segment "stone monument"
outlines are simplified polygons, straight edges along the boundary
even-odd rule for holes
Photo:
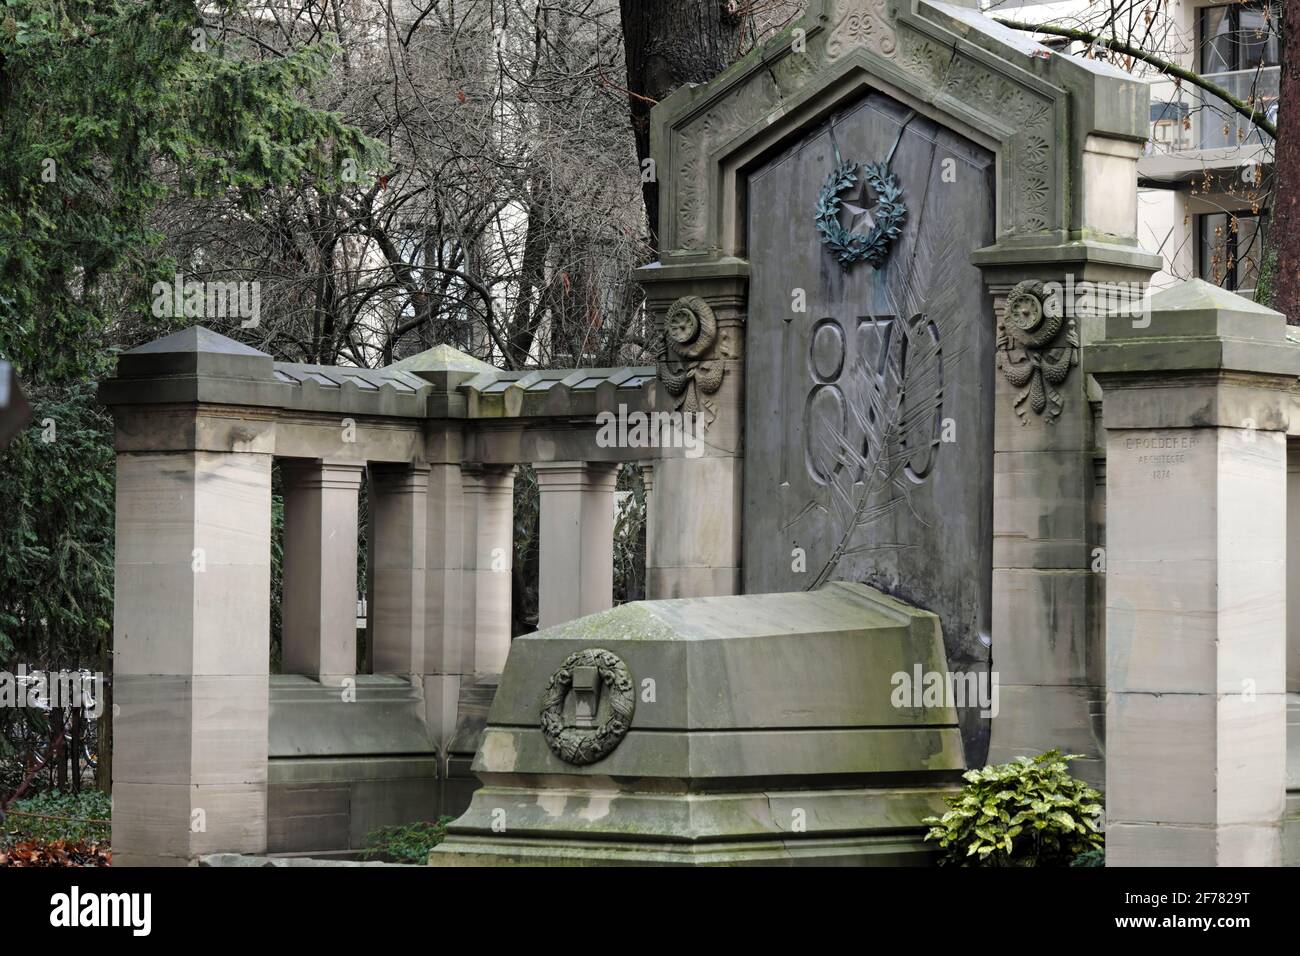
[[[649,597],[663,600],[614,610],[518,640],[512,649],[475,766],[485,784],[435,860],[740,862],[838,859],[861,863],[918,860],[921,805],[938,796],[959,767],[1059,747],[1085,756],[1077,768],[1101,780],[1102,628],[1092,551],[1102,541],[1092,402],[1079,356],[1115,303],[1135,300],[1160,260],[1136,248],[1136,162],[1148,133],[1147,91],[1138,80],[1093,60],[1062,57],[961,4],[912,0],[814,0],[803,19],[707,84],[680,89],[653,110],[651,143],[661,188],[661,260],[638,271],[663,335],[658,405],[703,420],[703,455],[660,449],[648,571]],[[888,679],[920,665],[948,685],[1003,681],[1001,712],[987,700],[908,709],[891,700]],[[932,621],[933,654],[891,636],[900,619]],[[795,806],[817,817],[806,830],[789,829]],[[612,714],[588,726],[610,693],[621,703]],[[650,677],[657,704],[635,698]]]
[[[430,859],[436,864],[915,864],[928,862],[934,851],[922,843],[921,817],[944,810],[942,798],[953,793],[964,764],[953,707],[895,706],[894,675],[904,666],[945,673],[944,652],[937,619],[858,584],[832,583],[815,592],[637,602],[515,639],[473,768],[484,784]]]

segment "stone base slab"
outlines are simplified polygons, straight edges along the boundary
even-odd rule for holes
[[[865,788],[811,792],[673,793],[633,793],[603,790],[484,787],[476,793],[468,813],[449,828],[449,838],[429,855],[432,866],[538,865],[822,865],[877,866],[932,865],[938,848],[923,841],[926,830],[918,820],[947,810],[943,799],[957,792],[955,787],[923,787],[888,790]]]

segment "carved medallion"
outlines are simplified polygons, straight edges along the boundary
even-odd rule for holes
[[[665,355],[659,369],[659,377],[675,400],[675,409],[688,414],[698,414],[702,408],[714,413],[713,405],[703,397],[719,392],[726,369],[719,357],[708,358],[718,338],[718,324],[714,312],[705,300],[697,296],[686,296],[675,301],[666,314],[664,326]]]
[[[632,677],[626,664],[615,653],[599,648],[589,648],[571,654],[551,677],[544,695],[540,715],[540,725],[551,751],[561,760],[577,766],[589,765],[606,757],[618,746],[630,727],[635,707],[635,694]],[[573,726],[567,726],[565,720],[565,702],[571,693],[576,695]],[[608,715],[604,721],[596,723],[602,703]]]
[[[997,350],[1002,374],[1014,387],[1022,389],[1015,401],[1015,410],[1024,425],[1028,420],[1025,404],[1037,415],[1046,415],[1048,423],[1054,423],[1063,408],[1064,398],[1055,387],[1065,381],[1072,366],[1078,364],[1078,338],[1073,319],[1065,315],[1065,306],[1058,295],[1047,295],[1042,281],[1026,280],[1016,285],[1008,295],[998,330]]]

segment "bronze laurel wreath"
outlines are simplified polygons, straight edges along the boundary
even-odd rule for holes
[[[626,664],[614,653],[598,648],[588,648],[570,655],[552,676],[543,697],[540,719],[541,729],[552,752],[567,763],[582,766],[601,760],[616,748],[629,729],[635,708],[635,695],[631,674]],[[610,715],[601,725],[593,729],[565,728],[563,718],[564,701],[573,683],[573,668],[581,666],[596,667],[608,698]]]
[[[862,165],[863,177],[877,195],[879,215],[872,229],[866,234],[853,233],[840,224],[841,194],[857,183],[856,163],[847,162],[835,167],[820,192],[816,210],[815,223],[822,241],[845,268],[858,261],[865,261],[875,266],[884,261],[893,242],[900,233],[906,210],[901,187],[885,163],[870,163]]]

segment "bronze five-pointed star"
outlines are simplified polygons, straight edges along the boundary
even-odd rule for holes
[[[856,234],[865,234],[874,228],[879,210],[879,204],[875,199],[868,185],[864,180],[861,185],[859,195],[853,199],[847,199],[842,203],[843,209],[847,211],[850,217],[849,230]]]

